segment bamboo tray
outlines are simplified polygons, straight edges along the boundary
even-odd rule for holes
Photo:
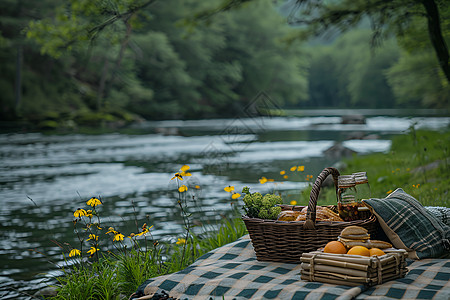
[[[322,251],[315,251],[307,253],[303,253],[301,257],[301,279],[303,280],[342,285],[355,286],[364,285],[371,286],[383,283],[389,280],[400,278],[405,276],[408,271],[405,260],[407,253],[404,249],[386,249],[386,255],[368,257],[356,255],[338,254],[323,253]]]

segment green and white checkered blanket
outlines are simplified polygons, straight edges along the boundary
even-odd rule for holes
[[[140,300],[147,299],[167,299],[165,294],[174,299],[266,299],[437,299],[450,299],[450,259],[427,259],[413,262],[408,268],[410,270],[406,277],[369,288],[363,286],[353,287],[304,281],[300,279],[300,264],[289,264],[257,261],[248,234],[234,242],[214,250],[200,257],[194,264],[183,270],[173,274],[152,278],[143,283],[130,299]]]

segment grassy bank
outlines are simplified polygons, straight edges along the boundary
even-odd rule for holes
[[[369,178],[373,198],[383,198],[389,193],[397,188],[401,188],[421,202],[425,206],[439,206],[450,207],[449,193],[450,181],[450,132],[417,131],[411,128],[409,133],[404,135],[395,137],[392,142],[392,146],[389,152],[385,153],[378,153],[365,156],[357,156],[351,159],[345,161],[346,166],[343,173],[349,173],[360,170],[367,171]]]
[[[73,266],[65,270],[65,275],[59,278],[58,295],[52,299],[125,299],[136,290],[139,285],[149,278],[172,273],[183,269],[205,253],[235,240],[246,233],[245,226],[239,217],[240,213],[237,209],[233,220],[225,219],[218,226],[219,230],[210,230],[206,228],[201,236],[192,235],[190,231],[191,225],[190,217],[183,204],[186,199],[180,198],[178,202],[180,210],[185,217],[186,239],[181,239],[175,244],[160,244],[149,237],[137,239],[134,235],[130,235],[131,245],[122,244],[123,235],[112,230],[111,236],[117,245],[116,251],[103,253],[97,252],[89,257],[73,257],[67,259],[75,262]],[[450,206],[448,195],[450,183],[449,149],[450,141],[450,131],[443,132],[417,131],[411,128],[410,133],[393,138],[391,149],[387,152],[353,157],[344,161],[345,168],[340,168],[342,175],[358,171],[367,171],[369,178],[373,197],[381,198],[397,188],[402,188],[426,206]],[[319,205],[337,203],[333,188],[324,191]],[[308,201],[309,191],[305,190],[298,202],[301,206]],[[88,231],[91,246],[96,247],[95,233]],[[89,217],[88,229],[96,225],[94,217]],[[182,168],[181,172],[175,174],[174,178],[188,172]],[[178,190],[183,191],[183,185],[179,185]],[[143,231],[135,235],[140,235],[147,229],[143,227]],[[240,197],[239,203],[243,204]]]

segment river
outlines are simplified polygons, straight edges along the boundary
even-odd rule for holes
[[[361,154],[389,151],[391,135],[405,134],[410,126],[437,130],[450,127],[450,117],[433,117],[380,116],[375,114],[367,117],[365,124],[342,124],[339,115],[321,116],[219,119],[215,120],[146,122],[122,132],[91,135],[75,134],[10,133],[0,134],[0,299],[28,299],[27,295],[52,282],[59,273],[58,265],[65,264],[58,242],[76,243],[73,228],[73,212],[80,207],[86,208],[85,202],[92,197],[100,197],[104,204],[99,208],[104,226],[113,226],[126,233],[133,231],[135,220],[153,225],[152,234],[154,239],[175,242],[183,231],[183,225],[173,196],[174,184],[173,175],[185,164],[190,165],[191,182],[201,187],[193,192],[198,202],[190,208],[201,222],[213,223],[232,211],[230,195],[222,189],[231,184],[238,190],[247,185],[254,191],[268,192],[275,188],[294,199],[307,184],[306,175],[316,176],[325,167],[335,164],[340,158],[325,156],[324,151],[340,141],[344,146]],[[279,172],[294,166],[305,166],[304,172],[289,173],[290,177],[284,180]],[[261,185],[258,180],[263,176],[275,179],[275,183]]]

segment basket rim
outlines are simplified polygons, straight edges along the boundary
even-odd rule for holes
[[[363,225],[373,223],[377,221],[376,216],[372,214],[368,219],[348,221],[317,221],[316,219],[315,225],[318,226],[336,226],[336,227],[356,225]],[[282,221],[266,219],[254,218],[249,217],[246,215],[242,215],[241,217],[244,222],[246,221],[263,225],[276,225],[299,226],[303,226],[306,221]]]

